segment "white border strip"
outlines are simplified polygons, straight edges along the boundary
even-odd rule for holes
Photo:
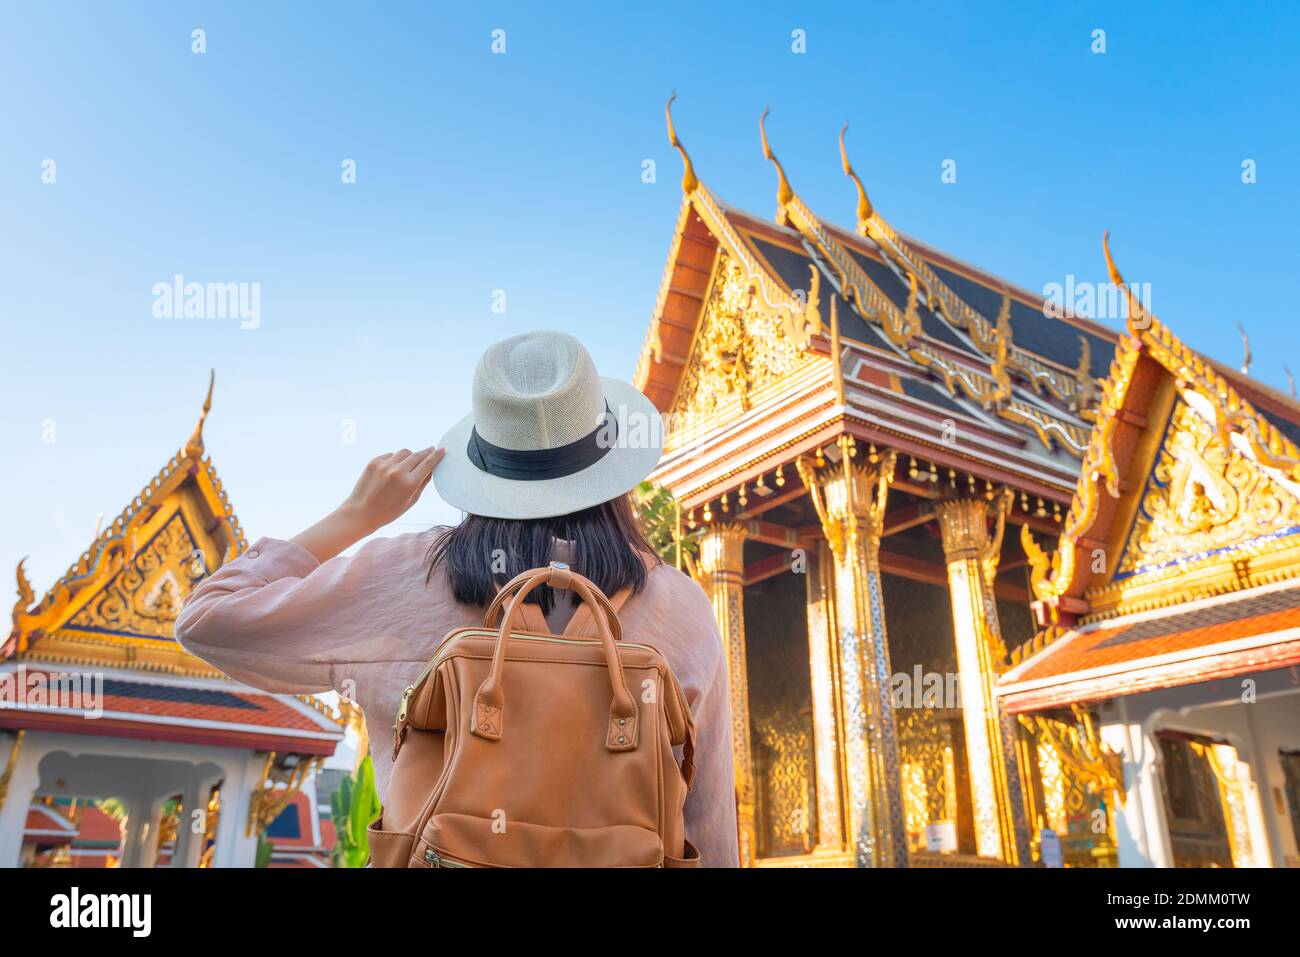
[[[1201,645],[1194,648],[1107,665],[1031,680],[999,685],[996,692],[998,696],[1027,692],[1165,666],[1203,658],[1212,658],[1300,639],[1300,627],[1209,645]]]

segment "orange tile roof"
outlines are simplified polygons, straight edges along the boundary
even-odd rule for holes
[[[307,712],[287,697],[242,689],[194,683],[157,683],[102,676],[102,685],[94,685],[94,673],[58,671],[52,668],[25,666],[26,681],[41,680],[50,683],[71,673],[82,680],[87,691],[79,701],[56,700],[48,705],[25,700],[16,680],[0,682],[0,727],[22,727],[83,733],[282,750],[308,754],[332,754],[343,730],[322,715]],[[90,697],[91,689],[103,687],[99,702]],[[97,717],[85,713],[91,710],[102,713]]]
[[[1267,588],[1201,604],[1194,608],[1103,623],[1066,633],[1033,658],[1002,676],[999,693],[1007,710],[1016,712],[1186,684],[1300,664],[1300,586]]]
[[[24,833],[29,842],[50,843],[71,843],[77,835],[77,827],[55,808],[34,804],[29,809],[24,829]]]
[[[80,825],[77,840],[77,844],[118,846],[122,840],[121,827],[119,822],[92,804],[84,804],[81,809]]]

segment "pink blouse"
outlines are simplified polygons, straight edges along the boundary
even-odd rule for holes
[[[308,551],[293,542],[264,538],[203,582],[190,595],[176,623],[176,637],[185,648],[237,680],[276,693],[319,693],[334,690],[356,702],[367,716],[377,787],[382,801],[392,767],[390,732],[404,688],[418,677],[437,644],[452,629],[481,623],[484,610],[455,602],[445,573],[436,573],[426,585],[429,546],[442,529],[369,541],[352,556],[339,556],[321,565]],[[644,591],[629,598],[618,614],[625,636],[659,649],[682,685],[697,727],[696,780],[685,806],[686,835],[699,849],[704,867],[737,866],[738,856],[727,667],[714,615],[702,588],[675,568],[661,563],[650,570]],[[547,620],[554,633],[561,632],[573,610],[568,601],[560,601]]]

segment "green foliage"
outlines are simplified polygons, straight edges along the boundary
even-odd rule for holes
[[[114,820],[120,825],[124,823],[128,816],[126,806],[120,799],[111,797],[89,801],[103,813]]]
[[[665,487],[656,487],[646,480],[637,487],[635,494],[640,513],[641,522],[648,542],[661,559],[669,564],[677,564],[677,552],[678,506],[670,490]],[[686,535],[683,527],[681,545],[683,556],[682,567],[689,567],[698,554],[699,544],[695,538]]]
[[[268,840],[260,830],[257,836],[258,840],[254,866],[257,868],[265,868],[269,866],[273,854],[274,846],[272,842]]]
[[[367,828],[379,815],[381,809],[374,783],[372,759],[367,755],[353,774],[342,779],[340,786],[331,796],[331,811],[337,834],[337,842],[331,852],[332,866],[339,868],[363,868],[369,859]]]

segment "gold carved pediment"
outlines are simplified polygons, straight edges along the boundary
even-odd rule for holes
[[[180,511],[175,511],[146,542],[139,544],[120,569],[78,611],[62,628],[69,631],[85,631],[166,640],[173,639],[174,622],[185,599],[204,574],[202,553],[191,534]]]
[[[1166,567],[1174,563],[1204,558],[1226,551],[1257,546],[1280,533],[1300,527],[1300,500],[1272,479],[1260,466],[1225,444],[1211,424],[1182,399],[1175,404],[1165,436],[1144,489],[1130,536],[1117,568],[1116,578],[1125,578]]]
[[[763,281],[749,274],[741,262],[723,252],[719,257],[710,291],[682,380],[670,412],[670,440],[682,432],[718,425],[750,408],[755,393],[809,362],[806,346],[810,335],[818,326],[819,272],[811,268],[809,290],[797,292],[791,303],[770,305]]]

